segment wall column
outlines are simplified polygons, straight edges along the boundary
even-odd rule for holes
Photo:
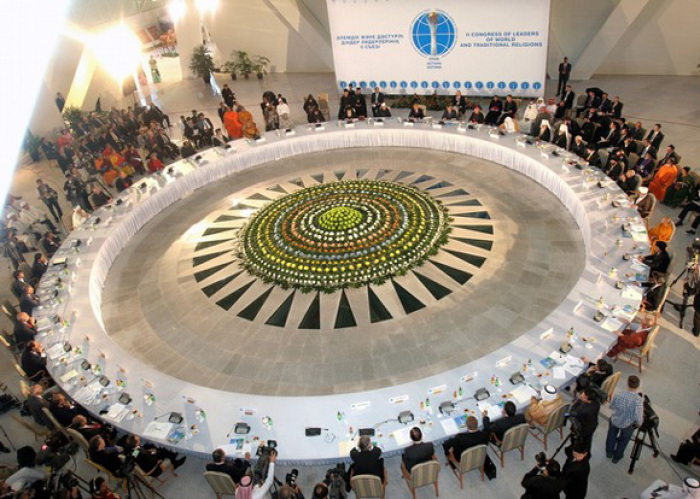
[[[174,27],[177,40],[177,47],[183,78],[194,78],[195,76],[189,69],[189,62],[194,48],[202,44],[201,25],[200,15],[196,6],[194,0],[184,0],[186,7],[185,14],[175,22]]]

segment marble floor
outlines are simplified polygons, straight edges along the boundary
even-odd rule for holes
[[[651,363],[642,372],[642,390],[649,395],[661,421],[659,441],[663,454],[655,460],[646,448],[633,475],[627,475],[628,458],[614,466],[602,455],[609,412],[603,408],[599,428],[594,437],[588,497],[607,499],[636,498],[656,477],[679,484],[679,476],[697,475],[699,470],[676,465],[665,457],[675,451],[679,443],[691,435],[699,425],[700,340],[689,334],[690,318],[685,319],[685,329],[678,328],[678,313],[667,306],[661,319],[662,333],[658,336]],[[624,115],[648,123],[661,123],[668,141],[675,145],[685,164],[695,167],[700,156],[700,142],[697,137],[700,126],[700,86],[698,77],[626,76],[605,76],[582,82],[573,82],[576,91],[595,85],[620,95],[625,104]],[[534,464],[534,454],[542,450],[541,444],[531,438],[526,441],[524,462],[515,453],[507,456],[505,469],[499,469],[497,480],[482,482],[476,473],[467,474],[464,490],[460,490],[458,481],[443,467],[439,479],[441,497],[454,498],[478,497],[499,499],[520,497],[523,491],[520,485],[521,478]],[[333,100],[334,75],[302,74],[273,74],[261,83],[256,80],[240,81],[232,85],[239,99],[256,113],[261,92],[269,88],[288,97],[294,120],[302,120],[301,106],[303,94],[327,91]],[[159,101],[171,115],[178,116],[195,107],[206,112],[214,119],[218,98],[208,93],[200,80],[190,80],[157,88]],[[169,481],[159,491],[167,498],[214,498],[203,477],[204,461],[191,458],[178,470],[180,477]],[[21,165],[13,180],[12,190],[35,202],[34,179],[39,175],[59,189],[64,184],[59,170],[45,162]],[[398,457],[386,462],[389,475],[387,499],[402,499],[412,497],[401,477]],[[0,417],[0,424],[16,445],[37,445],[31,435],[6,414]],[[327,467],[300,467],[299,484],[308,497],[315,483],[323,479]],[[672,271],[676,274],[683,268],[685,249],[693,239],[684,230],[678,230],[671,247],[677,256]],[[14,393],[18,393],[17,379],[9,361],[10,355],[4,350],[0,352],[0,377]],[[3,259],[0,263],[0,290],[8,290],[10,279],[9,263]],[[86,478],[95,477],[94,472],[80,459],[67,466]],[[678,212],[661,205],[652,216],[652,224],[657,223],[664,214],[674,215]],[[619,363],[614,366],[626,376],[638,372],[633,367]],[[13,454],[0,454],[0,463],[15,464]],[[417,491],[418,498],[434,497],[434,492],[428,488]],[[290,467],[280,467],[275,474],[282,479]],[[678,299],[680,284],[672,291],[672,298]],[[549,83],[548,94],[552,94],[557,81]],[[9,322],[3,317],[2,328],[10,328]],[[9,298],[9,292],[2,291],[2,298]],[[554,438],[552,443],[557,446],[560,439]]]
[[[499,165],[450,153],[385,148],[312,154],[256,167],[192,194],[152,220],[118,256],[106,280],[102,309],[107,332],[122,348],[154,367],[180,379],[228,391],[269,395],[319,395],[370,390],[408,382],[456,368],[502,347],[536,325],[565,298],[581,274],[584,259],[581,235],[572,217],[553,195],[535,182]],[[267,187],[287,186],[290,190],[300,189],[290,179],[318,186],[324,171],[334,173],[325,180],[337,180],[337,172],[344,172],[346,177],[379,178],[417,187],[445,204],[452,218],[450,240],[429,262],[384,284],[332,293],[300,293],[265,284],[242,270],[233,254],[233,235],[242,219],[215,223],[224,212],[243,217],[243,210],[229,209],[234,198],[242,205],[264,205],[260,193],[276,196]],[[291,298],[288,323],[272,327],[265,320]],[[344,295],[353,314],[353,326],[336,327],[338,311]],[[435,297],[420,279],[429,279],[448,295]],[[313,306],[320,308],[319,324],[303,324]],[[372,302],[388,310],[386,317],[372,317]],[[218,238],[224,242],[209,247]]]

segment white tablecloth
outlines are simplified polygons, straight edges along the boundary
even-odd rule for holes
[[[573,373],[566,370],[562,379],[538,362],[560,347],[570,327],[576,332],[570,354],[594,359],[605,353],[616,337],[592,320],[600,297],[608,307],[638,307],[639,299],[625,300],[614,284],[632,270],[622,256],[625,252],[645,253],[649,246],[623,237],[620,225],[629,217],[636,217],[636,210],[611,207],[611,200],[623,194],[614,184],[600,189],[591,174],[563,166],[563,156],[554,156],[531,145],[519,146],[514,135],[493,137],[485,130],[467,130],[451,126],[438,129],[424,123],[409,127],[391,120],[382,127],[364,122],[349,130],[330,122],[321,132],[307,126],[296,127],[294,137],[268,133],[263,142],[236,141],[230,153],[215,148],[202,153],[200,164],[186,159],[132,187],[118,197],[122,204],[98,210],[82,229],[72,232],[54,259],[67,257],[67,271],[52,266],[41,284],[45,290],[56,275],[64,281],[55,304],[47,302],[36,314],[40,319],[61,316],[71,324],[56,325],[40,337],[47,347],[68,340],[74,348],[62,361],[52,361],[50,370],[64,390],[75,397],[80,388],[81,360],[85,357],[112,381],[95,404],[85,406],[96,415],[126,390],[134,400],[128,406],[140,414],[112,423],[126,431],[143,434],[154,417],[174,411],[184,414],[187,433],[196,425],[197,434],[170,446],[182,452],[208,456],[214,448],[228,444],[231,428],[237,421],[247,422],[253,430],[245,438],[255,447],[260,440],[276,439],[280,446],[280,461],[295,463],[329,463],[348,456],[345,442],[360,428],[372,427],[409,409],[422,424],[426,439],[439,442],[456,431],[437,410],[440,403],[452,399],[460,386],[465,398],[484,386],[491,392],[490,404],[500,404],[514,387],[507,381],[514,372],[522,370],[527,382],[538,389],[542,382],[561,386],[571,381]],[[193,191],[247,168],[297,155],[353,147],[412,147],[454,152],[492,161],[530,177],[552,192],[572,214],[582,233],[587,255],[583,274],[564,301],[533,329],[507,345],[478,360],[436,376],[409,383],[367,392],[313,397],[281,397],[246,395],[215,390],[183,382],[154,370],[120,349],[105,332],[100,310],[101,293],[111,265],[129,241],[150,219]],[[379,426],[377,441],[387,454],[401,451],[407,427],[392,420]],[[304,427],[323,427],[321,437],[305,437]],[[474,399],[461,402],[458,409],[476,410]],[[60,382],[60,378],[74,369],[79,372],[72,380]],[[146,406],[144,395],[154,393],[156,402]],[[206,420],[197,421],[197,409],[205,410]],[[124,381],[125,387],[117,387],[116,380]],[[78,239],[81,243],[77,250],[72,247]],[[151,436],[155,443],[168,443]]]

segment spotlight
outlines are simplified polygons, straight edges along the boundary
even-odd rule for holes
[[[88,40],[88,46],[100,63],[110,75],[121,83],[127,76],[132,75],[138,66],[141,52],[141,43],[137,36],[124,25],[120,24],[93,35]]]
[[[168,9],[170,16],[171,20],[176,24],[185,16],[187,8],[184,0],[173,0],[168,4]]]

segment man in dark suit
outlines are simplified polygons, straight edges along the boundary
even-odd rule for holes
[[[566,499],[585,499],[587,493],[588,479],[590,472],[590,455],[584,445],[576,444],[571,448],[571,454],[567,453],[567,459],[562,470],[562,476],[566,485],[564,489]]]
[[[573,108],[575,100],[575,94],[572,89],[571,85],[566,85],[566,88],[562,95],[561,101],[563,101],[565,109],[569,110]]]
[[[648,134],[646,138],[654,149],[658,150],[664,138],[664,134],[661,131],[661,125],[657,123],[653,128]]]
[[[507,95],[505,102],[504,101],[503,111],[498,119],[496,124],[499,125],[503,123],[505,119],[509,117],[514,120],[518,119],[517,118],[517,112],[518,110],[516,102],[513,100],[512,95]]]
[[[478,105],[474,107],[473,111],[470,116],[468,122],[472,124],[483,124],[485,119],[483,112],[482,113],[481,109]]]
[[[604,148],[611,147],[619,142],[620,134],[617,123],[611,122],[609,130],[606,136],[601,139],[597,144],[597,148]]]
[[[550,459],[544,464],[539,464],[524,476],[521,485],[525,488],[525,492],[520,499],[552,499],[560,497],[560,492],[564,489],[565,483],[561,478],[560,465],[556,460]]]
[[[559,66],[559,78],[556,96],[560,95],[564,90],[569,79],[572,67],[568,60],[568,57],[564,57],[563,62]]]
[[[37,283],[39,282],[48,268],[48,262],[45,256],[40,253],[36,253],[34,257],[34,262],[32,268],[32,279]]]
[[[600,99],[593,90],[589,90],[588,95],[583,105],[578,107],[576,116],[578,117],[582,113],[589,109],[593,108],[597,110],[599,106],[601,101]]]
[[[675,146],[671,144],[666,147],[666,152],[663,158],[659,162],[660,165],[664,165],[668,163],[672,158],[675,160],[675,164],[679,163],[680,159],[678,155],[675,151]]]
[[[457,91],[454,96],[452,100],[452,105],[457,111],[460,117],[465,114],[467,107],[467,102],[465,97],[461,93],[461,91]]]
[[[650,152],[652,159],[656,159],[657,150],[652,146],[648,140],[644,139],[641,142],[641,149],[637,153],[640,158],[644,158]]]
[[[640,141],[644,139],[645,134],[646,130],[643,127],[642,123],[639,121],[637,121],[632,129],[632,135],[634,139]]]
[[[412,441],[412,445],[410,447],[406,448],[402,456],[402,471],[405,476],[410,479],[410,475],[411,469],[415,466],[428,461],[432,459],[437,460],[434,454],[434,447],[432,443],[428,442],[422,442],[422,433],[419,427],[413,427],[410,431],[410,437]]]
[[[652,152],[650,150],[640,158],[635,166],[636,172],[641,176],[643,181],[650,180],[654,172],[655,168],[655,163]]]
[[[353,448],[350,452],[350,457],[353,462],[350,471],[352,476],[363,475],[367,474],[379,477],[384,484],[386,482],[385,475],[384,463],[381,457],[382,452],[380,448],[373,446],[370,437],[365,435],[360,437],[357,449]]]
[[[21,360],[21,366],[30,380],[37,382],[42,378],[46,376],[46,363],[47,363],[43,348],[38,342],[32,340],[27,343],[27,345],[22,354]]]
[[[49,426],[49,421],[41,409],[49,407],[49,403],[43,397],[43,388],[40,384],[36,384],[30,387],[30,393],[25,402],[25,407],[36,423],[42,426]]]
[[[443,443],[443,448],[451,466],[460,462],[461,456],[464,451],[481,444],[488,444],[489,438],[488,432],[479,430],[477,417],[469,416],[466,421],[467,432],[458,434],[454,437],[449,439]]]
[[[16,345],[22,347],[27,343],[33,340],[37,332],[34,318],[23,312],[17,313],[17,320],[15,324],[13,333],[14,339]]]
[[[601,99],[599,107],[599,113],[606,116],[608,115],[612,108],[612,101],[608,98],[608,94],[607,93],[603,93]]]
[[[379,87],[375,87],[374,91],[371,96],[371,105],[373,116],[376,117],[382,103],[384,102],[385,98],[384,93],[380,92]]]
[[[28,286],[24,289],[24,293],[20,299],[19,306],[20,310],[32,317],[34,308],[40,305],[39,299],[34,293],[34,287]]]
[[[619,100],[619,96],[615,96],[610,109],[609,114],[613,119],[621,119],[621,114],[624,104]]]
[[[525,415],[516,413],[517,409],[515,404],[511,401],[505,403],[502,412],[504,416],[493,423],[492,424],[485,410],[483,414],[483,425],[484,431],[490,432],[490,439],[500,445],[507,430],[519,424],[526,423]]]
[[[11,286],[11,290],[14,296],[19,299],[23,296],[25,289],[30,286],[25,280],[24,271],[18,270],[12,273],[14,278]]]
[[[583,159],[586,160],[589,166],[596,167],[600,168],[602,164],[600,157],[598,153],[593,145],[589,143],[587,147],[586,154]]]
[[[212,454],[214,463],[209,463],[205,466],[207,471],[211,471],[220,472],[228,474],[236,485],[240,482],[240,480],[251,466],[248,460],[250,456],[248,453],[244,459],[238,458],[232,461],[226,461],[226,455],[223,449],[218,448]]]

